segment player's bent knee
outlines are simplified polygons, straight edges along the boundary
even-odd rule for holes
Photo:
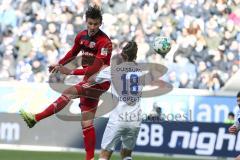
[[[71,89],[68,89],[66,90],[61,94],[69,98],[70,99],[74,99],[79,97],[80,96],[76,93],[78,92],[75,92],[75,91]]]
[[[75,88],[71,87],[72,88],[69,88],[63,91],[63,95],[64,95],[70,98],[71,99],[78,98],[79,96],[77,90]]]
[[[63,93],[62,95],[65,97],[66,97],[71,100],[72,99],[78,98],[78,96],[70,94]]]

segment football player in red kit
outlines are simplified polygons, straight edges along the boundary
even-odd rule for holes
[[[81,50],[82,52],[82,69],[76,69],[71,71],[71,75],[84,75],[83,81],[63,91],[62,95],[54,102],[50,105],[43,111],[41,113],[35,114],[28,113],[23,110],[19,110],[21,115],[29,127],[32,128],[35,124],[41,120],[50,116],[60,111],[69,103],[71,99],[80,98],[80,106],[82,113],[82,119],[81,123],[83,130],[83,137],[85,146],[86,154],[86,160],[93,160],[96,140],[95,131],[93,124],[93,121],[97,107],[100,95],[106,91],[107,91],[110,86],[110,82],[105,82],[89,87],[83,87],[90,77],[100,71],[103,66],[109,66],[110,62],[112,49],[112,45],[111,41],[105,33],[99,29],[102,23],[102,15],[99,7],[95,5],[88,8],[86,12],[86,17],[87,29],[79,32],[76,37],[74,44],[71,50],[56,64],[50,66],[49,69],[50,72],[58,70],[62,67],[59,67],[68,63],[76,57]]]

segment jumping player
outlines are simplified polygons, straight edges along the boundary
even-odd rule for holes
[[[65,90],[59,98],[45,109],[43,112],[37,114],[33,114],[20,110],[20,114],[30,128],[32,128],[35,124],[43,119],[48,117],[60,111],[69,103],[71,99],[78,98],[80,97],[80,107],[82,113],[92,113],[90,114],[82,114],[82,119],[81,123],[83,130],[83,137],[85,146],[86,154],[86,160],[93,160],[96,140],[95,131],[93,124],[93,121],[99,100],[100,95],[106,91],[110,86],[110,82],[108,81],[94,85],[88,88],[83,87],[90,77],[98,72],[104,66],[109,66],[110,62],[112,47],[111,41],[105,33],[99,29],[102,23],[102,15],[99,7],[95,5],[94,7],[90,6],[86,12],[86,17],[87,29],[79,32],[76,37],[74,44],[71,50],[56,64],[50,66],[48,71],[60,70],[61,66],[62,66],[68,63],[76,57],[81,50],[82,52],[82,65],[83,69],[76,69],[70,72],[74,75],[84,75],[83,81]]]

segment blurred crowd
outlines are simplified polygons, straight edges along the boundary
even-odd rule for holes
[[[44,82],[48,81],[48,77],[47,66],[57,62],[70,48],[73,43],[76,34],[85,27],[84,13],[90,3],[95,3],[101,6],[103,11],[103,24],[101,29],[105,31],[113,41],[114,45],[113,55],[119,52],[119,47],[123,41],[134,39],[139,45],[138,61],[159,63],[162,58],[158,55],[154,54],[151,48],[151,44],[155,37],[161,35],[170,37],[172,41],[172,49],[174,53],[172,60],[167,62],[168,72],[164,79],[178,88],[196,88],[214,90],[219,90],[230,77],[239,70],[240,48],[240,0],[130,0],[60,0],[33,0],[29,1],[25,0],[0,0],[0,7],[0,80],[13,80],[33,82]]]

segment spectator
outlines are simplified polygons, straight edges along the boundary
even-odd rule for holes
[[[164,120],[162,116],[162,108],[156,103],[158,102],[154,102],[153,105],[152,111],[150,113],[147,118],[147,120],[154,121],[160,121]]]
[[[227,119],[223,122],[226,124],[232,124],[230,125],[234,124],[235,120],[235,116],[233,112],[229,112]]]
[[[8,28],[10,26],[14,28],[17,26],[17,18],[16,13],[14,9],[14,8],[11,7],[11,2],[12,4],[11,0],[6,1],[6,0],[1,2],[2,4],[1,3],[0,14],[0,18],[2,30],[4,30]]]
[[[27,57],[30,53],[33,47],[32,42],[31,44],[30,38],[25,35],[21,35],[23,36],[20,36],[18,41],[16,43],[16,48],[18,52],[18,59],[21,60],[22,60]]]

